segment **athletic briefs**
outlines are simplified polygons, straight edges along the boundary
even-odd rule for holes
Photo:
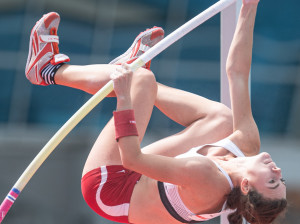
[[[125,223],[129,223],[128,217],[129,211],[129,205],[133,190],[136,184],[139,180],[141,178],[141,174],[132,171],[127,169],[120,165],[114,165],[110,166],[102,166],[90,171],[82,177],[81,183],[82,193],[84,198],[87,203],[96,213],[105,218],[116,222]]]

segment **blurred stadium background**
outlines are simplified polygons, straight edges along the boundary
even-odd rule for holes
[[[19,177],[35,156],[60,127],[89,99],[90,95],[80,91],[57,86],[43,87],[31,85],[24,76],[24,69],[28,52],[29,34],[36,21],[45,13],[56,10],[61,16],[61,24],[58,31],[60,38],[60,51],[71,57],[71,63],[81,65],[108,62],[125,51],[140,32],[154,25],[164,27],[166,35],[217,1],[199,0],[38,0],[0,0],[0,7],[0,200],[4,198]],[[294,224],[299,223],[300,217],[300,101],[300,21],[299,7],[299,0],[280,1],[262,0],[259,6],[255,30],[252,75],[252,100],[253,112],[261,133],[262,143],[262,151],[269,151],[283,171],[283,175],[287,182],[289,207],[286,217],[279,223]],[[112,223],[101,218],[94,214],[83,201],[80,188],[81,171],[90,149],[98,134],[110,117],[115,105],[115,99],[104,99],[67,137],[38,171],[26,187],[3,222],[9,224],[60,223],[64,224],[103,223]],[[152,68],[159,82],[199,94],[214,100],[220,101],[220,62],[220,16],[217,15],[173,45],[152,61]],[[154,110],[153,116],[145,140],[144,145],[180,130],[182,128],[163,116],[158,110]]]

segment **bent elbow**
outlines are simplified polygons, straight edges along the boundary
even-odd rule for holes
[[[242,78],[248,79],[250,72],[250,66],[249,68],[244,66],[239,65],[235,65],[231,64],[233,65],[227,65],[226,68],[226,72],[229,79],[233,79]]]
[[[122,155],[121,159],[123,167],[130,170],[133,170],[134,162],[132,159],[128,158],[125,157],[125,159]]]
[[[138,163],[139,165],[140,158],[139,154],[134,154],[136,155],[129,155],[131,156],[125,155],[121,155],[121,159],[123,167],[130,170],[134,171],[138,171],[137,170],[139,166]]]
[[[256,155],[260,153],[260,149],[261,145],[260,138],[258,133],[256,133],[249,136],[249,140],[250,146],[249,144],[250,149],[249,147],[249,153],[250,151],[252,155]]]

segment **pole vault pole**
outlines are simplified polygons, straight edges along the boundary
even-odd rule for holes
[[[56,133],[42,149],[22,174],[0,206],[0,224],[21,192],[38,169],[57,146],[78,123],[98,104],[113,90],[113,82],[111,80],[104,86],[80,108]],[[135,71],[175,42],[194,29],[235,2],[237,0],[221,0],[216,3],[177,29],[170,34],[153,47],[146,52],[129,66],[134,71]]]

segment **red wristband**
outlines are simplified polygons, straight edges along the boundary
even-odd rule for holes
[[[134,115],[134,110],[125,110],[121,111],[115,111],[113,112],[115,127],[115,131],[116,139],[118,142],[119,138],[129,136],[138,136],[138,132],[136,127],[136,123]]]

